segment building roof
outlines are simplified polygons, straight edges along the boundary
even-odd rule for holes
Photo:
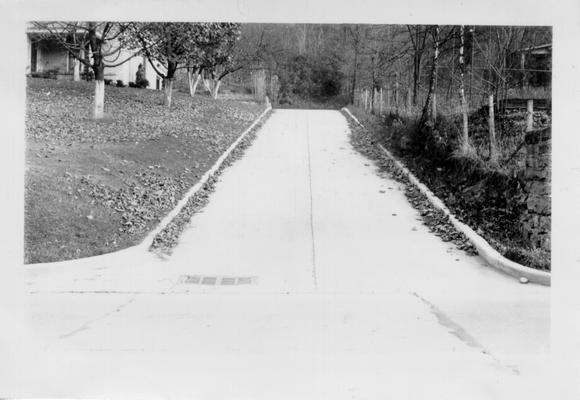
[[[517,52],[528,52],[534,54],[546,54],[551,53],[552,49],[552,45],[553,44],[549,43],[548,44],[544,44],[520,49],[517,50]]]

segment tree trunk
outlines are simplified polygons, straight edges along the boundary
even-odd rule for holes
[[[397,70],[396,74],[395,79],[395,107],[398,114],[399,104],[399,73]]]
[[[374,56],[371,56],[371,80],[372,84],[371,101],[370,100],[371,108],[371,114],[374,114],[375,93],[375,79]]]
[[[105,87],[104,80],[99,80],[95,79],[95,90],[94,101],[93,116],[95,119],[99,119],[103,118],[104,114],[104,101]]]
[[[351,92],[351,99],[352,103],[354,101],[356,85],[357,77],[357,73],[358,55],[358,51],[355,49],[353,72]]]
[[[188,68],[188,80],[190,92],[190,96],[192,97],[195,95],[197,87],[201,77],[200,70],[199,68],[191,69]],[[194,76],[195,74],[195,78],[194,80]]]
[[[471,39],[471,47],[470,68],[469,90],[469,101],[472,102],[472,98],[473,78],[473,73],[475,58],[474,60],[475,38],[475,26],[470,27]]]
[[[464,81],[465,66],[464,57],[464,28],[463,24],[460,28],[460,39],[459,58],[460,80],[460,97],[462,117],[462,133],[461,144],[463,152],[467,153],[469,149],[468,132],[468,124],[467,105],[465,96]]]
[[[413,105],[417,105],[417,98],[418,86],[420,78],[420,66],[421,60],[419,54],[415,54],[414,58],[413,69]]]
[[[169,108],[171,107],[172,101],[173,80],[172,78],[165,78],[164,81],[164,89],[165,87],[164,96],[164,105]]]
[[[494,103],[493,95],[489,95],[489,100],[488,104],[489,112],[489,120],[488,124],[489,128],[489,144],[490,160],[492,164],[497,164],[498,160],[497,143],[495,133]]]
[[[105,92],[104,75],[104,65],[101,60],[97,60],[95,57],[95,64],[93,69],[95,76],[95,92],[94,99],[93,116],[95,119],[99,119],[103,118],[104,114],[104,96]]]
[[[212,94],[212,81],[210,79],[206,78],[205,77],[203,81],[204,85],[204,86],[208,93]]]
[[[170,108],[172,104],[172,95],[174,78],[178,65],[175,61],[168,61],[167,67],[167,71],[166,75],[164,79],[165,94],[164,99],[164,105],[168,108]]]
[[[437,117],[437,93],[434,91],[432,95],[431,106],[431,118],[433,122],[435,122]]]
[[[74,58],[73,65],[73,81],[78,82],[80,81],[80,62],[78,59]]]
[[[213,85],[211,94],[213,99],[217,99],[221,83],[221,79],[215,79]]]
[[[193,85],[192,92],[192,96],[194,96],[196,92],[198,85],[201,79],[201,73],[198,72],[194,83]]]
[[[436,75],[439,52],[439,26],[435,25],[432,29],[433,35],[433,53],[432,66],[430,76],[430,82],[426,100],[423,108],[420,120],[420,126],[426,121],[428,115],[432,100],[434,94],[436,89]]]

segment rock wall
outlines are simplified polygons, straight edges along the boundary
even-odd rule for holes
[[[531,131],[525,136],[526,147],[525,191],[527,192],[526,211],[523,215],[522,227],[523,233],[530,240],[532,244],[540,248],[550,250],[551,214],[551,127],[542,129]]]

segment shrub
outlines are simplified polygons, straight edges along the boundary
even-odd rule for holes
[[[94,80],[94,71],[90,69],[81,73],[81,78],[87,81],[91,81]]]
[[[57,79],[58,70],[47,70],[49,71],[35,72],[31,73],[31,77],[37,78],[48,79]]]
[[[117,80],[116,85],[116,87],[126,87],[126,86],[122,80]]]

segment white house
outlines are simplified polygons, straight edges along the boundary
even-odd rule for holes
[[[55,39],[47,38],[40,29],[29,23],[26,32],[28,53],[26,68],[27,76],[47,75],[57,79],[77,80],[82,78],[90,69],[79,62]],[[118,81],[122,81],[125,86],[130,82],[135,82],[138,67],[141,63],[144,68],[144,77],[149,83],[147,87],[151,89],[161,89],[162,80],[155,71],[145,56],[137,56],[118,66],[105,68],[105,80],[111,80],[113,85]],[[127,49],[121,49],[119,53],[104,60],[112,64],[130,58],[135,52]],[[163,71],[163,66],[156,65],[158,70]]]

